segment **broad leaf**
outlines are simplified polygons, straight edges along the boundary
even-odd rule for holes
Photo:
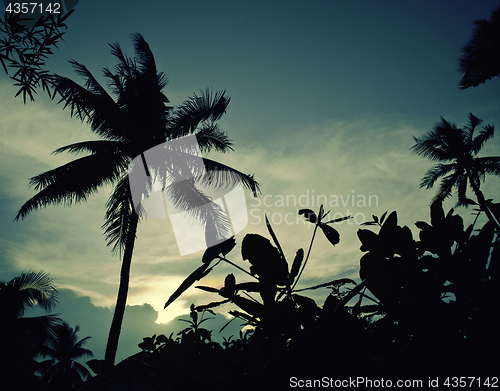
[[[334,246],[340,242],[340,235],[337,230],[330,226],[322,223],[320,223],[319,227],[321,228],[326,237]]]
[[[295,258],[292,265],[289,278],[290,284],[292,284],[299,271],[304,258],[304,251],[301,247],[301,249],[297,250]]]
[[[164,308],[168,307],[172,303],[185,291],[190,287],[191,287],[193,283],[199,280],[205,276],[208,268],[210,264],[206,263],[201,266],[188,276],[174,293],[173,293],[165,304]]]
[[[351,216],[343,216],[345,217],[337,218],[323,223],[326,224],[327,224],[339,222],[351,219],[353,217]],[[365,222],[364,224],[366,224]]]
[[[343,285],[349,283],[356,285],[356,282],[351,279],[347,278],[343,278],[335,280],[329,282],[302,289],[294,290],[294,292],[298,292],[308,290],[313,290],[318,289],[324,287],[336,286]]]
[[[310,209],[302,209],[297,213],[300,215],[304,215],[307,221],[311,222],[311,223],[315,224],[318,222],[318,218],[314,211],[313,211]]]
[[[265,215],[265,217],[266,225],[271,236],[278,249],[278,250],[283,258],[284,259],[286,260],[284,254],[284,253],[274,232],[268,220],[267,215]]]
[[[231,300],[227,299],[225,300],[216,302],[212,302],[208,304],[195,307],[195,310],[198,311],[210,311],[209,309],[216,307],[229,302]],[[212,310],[212,312],[211,313],[215,315]]]
[[[234,236],[226,240],[211,247],[207,248],[203,255],[202,260],[203,263],[208,263],[217,258],[221,253],[225,256],[236,246],[236,242]]]
[[[363,245],[359,248],[362,252],[371,251],[377,251],[379,247],[380,239],[379,241],[379,236],[375,233],[369,230],[360,229],[357,232],[358,237],[362,244]]]
[[[195,286],[195,288],[203,290],[208,292],[215,293],[219,293],[219,289],[211,287],[205,286]]]

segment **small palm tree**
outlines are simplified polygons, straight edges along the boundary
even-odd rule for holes
[[[459,69],[463,76],[459,84],[460,89],[464,89],[477,86],[497,76],[500,76],[500,7],[493,11],[489,20],[484,19],[475,21],[475,28],[472,36],[468,43],[462,49],[462,53],[459,59]]]
[[[469,118],[469,123],[461,129],[441,118],[441,122],[436,125],[433,131],[429,132],[422,138],[414,138],[415,144],[411,149],[419,155],[439,163],[427,171],[421,182],[420,187],[432,188],[438,179],[442,178],[439,190],[433,200],[443,200],[451,195],[453,188],[457,189],[457,206],[465,206],[474,202],[466,197],[467,185],[471,186],[481,208],[487,215],[490,220],[500,233],[500,226],[497,219],[492,212],[480,188],[480,184],[484,181],[486,174],[500,176],[500,157],[477,157],[485,142],[494,136],[494,127],[490,125],[485,126],[474,138],[474,132],[482,121],[470,113]]]
[[[46,344],[41,351],[41,356],[46,357],[50,357],[50,359],[41,362],[39,368],[39,372],[42,373],[43,380],[48,386],[48,390],[69,390],[81,384],[91,376],[90,370],[75,360],[85,357],[94,357],[91,351],[83,347],[91,337],[86,337],[82,339],[78,340],[77,334],[81,328],[77,325],[74,329],[70,327],[68,323],[64,322],[57,326],[54,334],[49,337]]]
[[[0,326],[0,334],[2,349],[0,353],[0,371],[2,380],[5,384],[9,384],[8,378],[23,382],[25,386],[36,384],[37,380],[34,374],[37,365],[35,358],[39,353],[48,337],[53,334],[61,320],[54,315],[49,315],[33,317],[23,317],[27,308],[40,307],[49,312],[57,303],[57,292],[48,273],[41,271],[37,273],[33,272],[24,273],[7,282],[0,281],[0,311],[1,315]]]
[[[67,78],[58,77],[58,90],[66,107],[71,107],[71,114],[83,121],[87,120],[92,130],[102,139],[76,143],[58,149],[54,152],[89,153],[64,165],[31,178],[30,184],[39,192],[25,203],[18,212],[16,219],[22,219],[36,209],[52,204],[70,204],[83,201],[106,185],[114,185],[114,189],[108,201],[104,226],[106,239],[115,252],[123,250],[123,256],[118,294],[104,359],[113,365],[126,304],[131,263],[139,217],[134,208],[127,172],[130,162],[145,151],[160,144],[183,136],[194,135],[202,152],[213,150],[224,152],[232,150],[232,143],[216,123],[226,111],[229,101],[224,92],[213,94],[208,91],[190,99],[176,109],[167,105],[169,101],[162,91],[168,81],[163,73],[157,72],[155,61],[149,46],[140,34],[132,34],[136,55],[135,59],[128,58],[117,44],[111,45],[112,53],[119,61],[114,73],[108,69],[104,69],[104,75],[108,78],[112,96],[103,88],[85,66],[72,60],[77,73],[86,79],[85,87]],[[259,190],[258,184],[251,175],[247,175],[208,158],[203,158],[204,165],[210,174],[209,182],[215,186],[226,186],[241,182],[256,195]],[[206,199],[203,194],[184,194],[177,192],[178,205],[187,210],[196,210],[193,200]],[[197,192],[193,185],[189,190]]]

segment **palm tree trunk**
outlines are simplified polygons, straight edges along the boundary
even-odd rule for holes
[[[127,237],[120,276],[120,281],[116,305],[112,321],[107,343],[105,354],[105,361],[113,365],[115,360],[119,337],[123,320],[126,304],[129,284],[131,263],[135,239],[139,217],[136,213],[132,212],[128,237]]]
[[[485,213],[487,216],[489,220],[494,226],[497,232],[500,234],[500,224],[499,222],[493,214],[490,209],[481,190],[477,187],[473,181],[472,182],[471,174],[468,172],[467,174],[469,178],[469,181],[477,198],[479,204],[481,208]]]

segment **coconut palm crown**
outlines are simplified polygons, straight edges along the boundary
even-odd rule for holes
[[[66,77],[57,76],[57,89],[65,108],[70,108],[72,116],[87,122],[99,139],[72,144],[56,149],[54,153],[66,152],[85,155],[57,168],[32,177],[30,183],[38,193],[25,203],[18,212],[16,219],[22,219],[36,209],[52,204],[62,204],[69,205],[83,201],[106,185],[115,186],[106,204],[105,222],[103,226],[106,239],[114,252],[123,250],[123,257],[118,296],[106,352],[106,362],[114,362],[127,296],[131,260],[139,217],[134,208],[127,175],[128,167],[132,159],[158,144],[187,135],[195,135],[202,154],[214,149],[219,152],[232,151],[232,143],[216,123],[226,111],[229,101],[224,91],[213,93],[208,90],[192,97],[175,109],[168,105],[169,100],[162,91],[168,80],[164,74],[157,71],[155,61],[149,45],[140,34],[131,34],[136,54],[134,60],[125,55],[118,44],[111,44],[111,53],[119,60],[113,72],[105,67],[104,75],[107,79],[111,94],[107,92],[84,65],[72,60],[77,73],[85,79],[84,87]],[[232,183],[241,183],[256,195],[260,188],[253,177],[205,157],[202,162],[210,173],[210,181],[215,186],[226,186]],[[189,197],[184,197],[187,201],[181,204],[189,211]]]
[[[491,211],[480,188],[481,182],[483,182],[486,174],[500,176],[500,157],[481,157],[477,156],[487,140],[491,139],[494,134],[494,127],[490,125],[485,126],[475,137],[474,132],[482,121],[470,113],[468,124],[461,129],[442,118],[432,131],[428,133],[422,138],[413,137],[416,144],[412,146],[411,150],[421,156],[439,163],[427,171],[420,183],[420,187],[432,188],[436,181],[442,178],[439,189],[433,200],[443,200],[452,195],[453,188],[457,193],[457,206],[466,206],[474,202],[465,195],[469,184],[472,188],[480,205],[500,233],[500,227],[497,220]]]
[[[39,370],[42,373],[44,382],[49,385],[50,390],[67,390],[72,389],[81,384],[91,376],[90,370],[75,360],[85,357],[93,357],[92,351],[83,347],[90,338],[90,337],[79,339],[77,335],[80,330],[78,325],[73,329],[68,323],[64,322],[56,327],[54,334],[49,337],[46,344],[42,349],[41,356],[48,358],[40,363]]]

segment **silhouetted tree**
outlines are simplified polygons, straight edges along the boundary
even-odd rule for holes
[[[477,198],[479,204],[496,228],[500,233],[500,225],[491,210],[480,189],[480,184],[484,179],[486,174],[500,176],[500,157],[477,157],[485,142],[494,136],[494,127],[490,125],[485,126],[474,138],[474,132],[476,128],[482,121],[473,115],[469,113],[469,123],[461,129],[443,119],[435,126],[434,130],[428,133],[422,138],[414,137],[415,143],[411,149],[416,153],[433,161],[442,162],[427,171],[421,182],[420,187],[432,188],[438,179],[442,178],[439,190],[434,200],[443,200],[451,195],[453,188],[457,188],[457,205],[464,206],[473,202],[466,197],[467,184],[470,184]]]
[[[53,54],[53,48],[57,48],[57,44],[61,41],[66,29],[65,20],[75,11],[71,9],[66,13],[62,12],[55,14],[43,12],[38,19],[28,17],[33,14],[9,12],[5,12],[4,18],[0,17],[0,33],[2,37],[0,41],[0,62],[7,75],[10,67],[14,72],[12,79],[19,88],[16,97],[22,93],[25,104],[28,95],[33,102],[36,90],[39,86],[51,96],[55,93],[54,86],[55,81],[54,77],[45,67],[45,62],[48,57]],[[77,2],[73,1],[69,6],[74,6]]]
[[[42,271],[37,273],[33,272],[24,273],[7,282],[0,282],[0,312],[2,316],[0,324],[0,334],[2,350],[0,357],[0,371],[4,374],[1,376],[3,384],[9,384],[9,379],[15,382],[21,381],[25,387],[38,383],[34,374],[37,365],[35,358],[42,348],[48,336],[55,331],[60,319],[53,315],[49,315],[33,317],[24,317],[25,310],[32,307],[40,307],[48,311],[52,309],[57,303],[57,292],[49,275]]]
[[[462,49],[462,53],[459,59],[459,70],[463,75],[459,85],[460,89],[464,89],[480,85],[496,76],[500,76],[500,7],[492,12],[489,20],[483,19],[476,21],[472,37],[469,41]]]
[[[106,221],[103,226],[108,244],[113,246],[113,251],[123,250],[123,258],[118,296],[105,355],[106,361],[110,363],[114,362],[122,322],[126,304],[131,261],[139,217],[134,208],[127,175],[128,166],[132,159],[158,144],[187,135],[194,134],[203,153],[214,149],[220,152],[232,151],[231,142],[215,123],[226,111],[229,101],[224,92],[213,95],[208,91],[192,97],[177,109],[167,106],[169,99],[161,92],[167,83],[166,75],[157,72],[154,58],[149,46],[140,34],[132,34],[136,55],[134,60],[127,57],[118,44],[111,45],[112,53],[119,61],[114,73],[104,68],[104,75],[109,79],[112,95],[107,93],[85,66],[75,61],[71,61],[79,75],[87,79],[84,87],[67,78],[58,76],[58,90],[66,107],[70,106],[72,115],[83,121],[87,120],[93,130],[101,139],[73,144],[57,149],[54,153],[68,152],[75,153],[85,152],[89,154],[64,165],[31,178],[30,183],[39,192],[22,206],[15,219],[24,218],[35,209],[51,204],[69,204],[82,201],[105,185],[115,185],[114,190],[107,203]],[[205,167],[211,172],[214,187],[239,182],[256,193],[259,186],[252,176],[247,175],[212,160],[204,158]],[[186,202],[182,206],[188,211],[192,205],[186,194],[175,194]]]
[[[62,391],[71,389],[83,383],[83,381],[91,377],[90,371],[83,365],[75,361],[80,358],[93,356],[91,351],[83,347],[91,337],[86,337],[79,340],[77,334],[81,328],[77,325],[74,329],[70,327],[68,323],[64,322],[55,328],[55,333],[49,336],[45,346],[41,349],[41,356],[51,358],[40,363],[39,371],[43,376],[43,381],[48,385],[49,390]]]

